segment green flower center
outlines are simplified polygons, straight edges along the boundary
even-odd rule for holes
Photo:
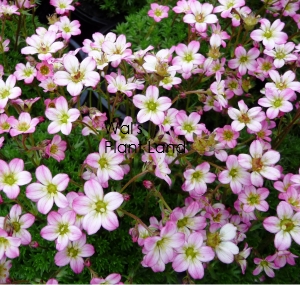
[[[272,33],[271,30],[266,30],[263,36],[268,39],[272,37]]]
[[[101,157],[103,158],[100,158],[98,162],[100,166],[101,170],[103,168],[106,168],[108,166],[108,162],[106,158],[105,157]]]
[[[4,245],[5,248],[7,245],[9,245],[9,244],[8,240],[4,237],[0,237],[0,245]]]
[[[229,172],[229,176],[232,176],[230,177],[235,178],[237,176],[238,172],[239,171],[235,168],[232,168]]]
[[[18,130],[22,132],[23,132],[27,131],[30,127],[30,125],[29,124],[25,122],[22,122],[18,124]]]
[[[233,90],[237,88],[238,86],[237,82],[233,81],[231,81],[228,85],[229,89]]]
[[[250,122],[250,119],[248,115],[247,114],[243,114],[239,117],[239,121],[242,123],[245,123],[246,124]]]
[[[79,252],[79,250],[77,248],[71,247],[67,249],[68,256],[72,258],[74,258],[78,256]]]
[[[248,196],[250,197],[247,197],[247,202],[248,200],[249,205],[253,205],[251,206],[259,204],[260,200],[260,196],[259,194],[255,194],[253,193]]]
[[[49,194],[56,194],[57,192],[57,186],[53,184],[50,184],[47,186],[47,190]]]
[[[187,257],[191,257],[193,260],[196,256],[197,254],[197,250],[196,252],[193,247],[188,247],[185,251],[185,253]]]
[[[10,174],[4,177],[4,183],[11,186],[14,185],[17,180],[16,180],[14,175],[12,174]]]
[[[202,172],[198,171],[196,171],[192,174],[192,178],[196,180],[201,179],[203,176]]]
[[[160,17],[162,15],[162,11],[160,9],[156,9],[154,13],[157,17]]]
[[[293,230],[294,226],[294,224],[292,220],[288,219],[283,219],[285,220],[281,220],[280,225],[281,229],[285,231],[285,232],[289,232]]]
[[[285,83],[281,82],[280,83],[276,83],[276,87],[280,90],[283,90],[287,88],[287,85]]]
[[[9,90],[5,88],[5,89],[0,90],[0,99],[4,99],[8,97],[10,94]]]
[[[6,122],[4,122],[1,126],[3,130],[8,130],[10,128],[10,124],[9,124]]]
[[[248,56],[241,56],[239,61],[241,62],[239,63],[244,63],[248,61]]]
[[[225,130],[223,133],[223,136],[226,141],[231,141],[233,137],[233,132],[229,130]]]
[[[185,218],[178,220],[177,224],[178,228],[181,228],[186,226],[188,221],[187,217],[183,217]]]
[[[69,115],[65,113],[66,114],[62,114],[60,118],[61,123],[66,124],[68,123]]]
[[[66,26],[63,28],[64,32],[68,33],[72,31],[71,30],[69,26]]]
[[[287,56],[286,55],[283,51],[280,51],[276,53],[275,57],[278,59],[283,59]]]
[[[263,63],[261,68],[262,68],[263,71],[268,71],[272,68],[272,64],[268,62],[264,62],[266,63]]]
[[[273,106],[276,108],[278,108],[282,106],[282,100],[283,99],[279,98],[277,99],[273,102]]]
[[[59,227],[58,231],[60,235],[63,235],[69,233],[69,226],[66,224],[61,224]]]
[[[97,201],[95,205],[96,206],[95,210],[99,213],[105,213],[106,211],[106,203],[105,203],[102,201]]]
[[[146,103],[146,106],[149,111],[154,111],[152,112],[156,111],[157,107],[157,103],[153,101],[150,101]]]
[[[219,244],[221,240],[218,232],[214,232],[216,233],[208,233],[207,238],[207,243],[206,241],[207,246],[209,246],[213,248],[217,247]]]
[[[193,55],[191,53],[187,53],[186,55],[185,53],[184,60],[187,62],[189,62],[193,60]]]
[[[50,70],[48,66],[44,65],[40,68],[40,72],[42,75],[46,75],[49,74]]]
[[[26,68],[25,67],[24,72],[25,77],[30,77],[31,76],[33,72],[31,68]]]
[[[21,226],[19,222],[16,221],[12,223],[13,228],[15,232],[19,232],[21,228]]]
[[[193,131],[194,131],[194,126],[193,128],[192,124],[188,123],[185,123],[183,126],[183,130],[185,130],[189,133]]]
[[[50,149],[50,153],[55,154],[56,154],[58,150],[58,146],[54,144],[52,145],[51,145]]]

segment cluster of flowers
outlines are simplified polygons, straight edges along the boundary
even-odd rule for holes
[[[0,148],[5,147],[5,139],[14,139],[24,150],[36,153],[36,182],[32,182],[32,174],[24,170],[24,161],[17,157],[10,161],[0,160],[0,189],[14,202],[20,195],[20,186],[26,185],[26,198],[35,203],[38,211],[47,216],[47,223],[39,233],[45,239],[56,243],[55,265],[62,266],[69,264],[75,273],[81,273],[85,266],[84,258],[95,254],[94,246],[86,243],[87,235],[95,234],[101,227],[109,231],[117,229],[120,223],[115,212],[128,197],[121,193],[130,184],[126,183],[120,192],[104,192],[115,180],[120,182],[132,172],[127,162],[137,156],[143,170],[136,177],[150,172],[159,179],[144,182],[145,187],[160,197],[163,218],[160,222],[153,216],[148,227],[140,220],[130,231],[133,241],[143,248],[143,266],[152,268],[154,272],[165,271],[165,264],[172,262],[173,270],[180,272],[187,270],[193,279],[202,279],[206,265],[215,258],[227,264],[237,261],[244,275],[251,249],[245,241],[242,252],[239,245],[246,240],[248,232],[260,216],[260,212],[268,213],[269,205],[266,199],[271,191],[264,186],[265,180],[274,181],[274,188],[280,192],[278,196],[277,216],[266,216],[262,223],[265,230],[275,234],[274,245],[276,249],[275,254],[253,260],[258,265],[252,274],[257,275],[263,271],[270,277],[274,277],[274,271],[288,264],[294,265],[296,256],[289,250],[293,240],[300,245],[300,175],[291,173],[285,174],[279,163],[280,153],[272,148],[272,131],[276,126],[276,119],[296,109],[299,118],[297,95],[300,91],[300,84],[293,70],[284,71],[286,66],[294,70],[300,66],[300,45],[296,45],[284,30],[285,24],[279,18],[274,21],[256,17],[243,0],[219,0],[219,6],[192,0],[180,0],[172,10],[181,15],[192,35],[187,43],[154,52],[152,46],[134,53],[124,35],[94,33],[93,40],[86,39],[81,50],[88,55],[80,63],[76,55],[80,49],[64,53],[70,37],[81,33],[78,20],[70,21],[66,13],[75,9],[71,0],[49,1],[61,16],[48,29],[39,27],[34,35],[26,38],[26,45],[20,52],[27,56],[27,64],[17,63],[14,73],[3,79],[5,67],[1,66],[0,93]],[[67,144],[58,133],[68,136],[78,125],[83,125],[82,135],[99,138],[99,150],[82,159],[85,171],[82,175],[84,192],[70,192],[63,196],[71,178],[63,172],[53,177],[50,169],[40,161],[52,158],[59,162],[65,159]],[[35,217],[29,213],[22,215],[22,206],[15,204],[8,215],[0,218],[0,282],[6,282],[12,261],[6,259],[19,257],[19,246],[34,246],[28,228],[34,225]],[[107,92],[115,95],[110,117],[94,108],[83,107],[77,110],[74,106],[83,90],[89,87],[99,90],[103,81],[107,86]],[[187,196],[184,207],[170,208],[157,188],[162,179],[171,187],[174,165],[181,168],[183,175],[182,189]],[[22,91],[16,81],[23,81],[27,84],[37,83],[52,99],[45,100],[45,109],[40,117],[32,118],[30,112],[40,97],[21,100]],[[220,52],[228,46],[232,36],[222,30],[217,13],[234,27],[238,27],[237,43],[243,26],[252,33],[243,46],[230,44],[235,52],[227,58]],[[299,3],[281,0],[267,5],[270,15],[290,17],[300,26]],[[133,108],[139,109],[136,118],[126,116],[119,128],[114,125],[108,132],[105,124],[113,119],[115,107],[124,99]],[[255,107],[246,106],[247,81],[245,75],[258,79],[265,84]],[[212,130],[199,121],[209,110],[228,115],[232,123]],[[54,138],[33,145],[26,139],[38,129],[38,123],[49,121],[47,131]],[[177,101],[192,95],[197,93],[199,106],[193,113],[171,107]],[[1,17],[21,14],[17,11],[31,8],[30,2],[26,0],[20,5],[12,5],[2,1],[0,8]],[[180,86],[197,76],[211,81],[208,89],[185,90]],[[249,152],[233,154],[243,129],[252,136]],[[157,134],[150,140],[148,149],[136,123],[148,123],[156,128]],[[152,4],[148,15],[157,22],[168,16],[169,7]],[[120,282],[120,274],[113,274],[104,279],[93,277],[91,284]],[[236,199],[233,205],[224,205],[220,191],[222,187]],[[178,145],[187,142],[192,146],[181,153],[175,148],[164,149],[165,144]],[[200,165],[192,165],[187,158],[195,152],[205,160]],[[9,51],[9,40],[0,39],[2,54]],[[159,95],[160,91],[167,95],[170,90],[179,90],[176,98]],[[210,48],[207,56],[200,53],[200,43]],[[115,151],[108,142],[113,139],[123,151]],[[12,106],[19,114],[18,118],[8,114]],[[142,156],[136,155],[135,149],[143,149]],[[109,65],[116,68],[117,72],[108,72]],[[49,284],[55,284],[56,280],[49,280]],[[64,86],[69,94],[64,95]],[[259,22],[259,29],[253,29]]]

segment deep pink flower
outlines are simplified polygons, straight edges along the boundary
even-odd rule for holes
[[[50,157],[52,157],[59,162],[65,159],[65,151],[67,148],[67,143],[64,141],[62,141],[60,136],[59,135],[55,135],[50,143],[46,146],[45,151],[46,154]]]

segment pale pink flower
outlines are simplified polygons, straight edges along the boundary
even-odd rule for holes
[[[284,200],[291,205],[294,211],[300,212],[300,194],[294,187],[290,187],[285,191],[287,192],[280,193],[278,196],[279,199]]]
[[[272,180],[276,180],[280,178],[280,171],[273,166],[279,161],[280,157],[279,152],[273,150],[269,150],[263,154],[263,146],[259,140],[256,140],[251,143],[250,148],[250,152],[251,156],[247,154],[239,154],[238,159],[239,164],[244,168],[252,170],[251,177],[251,181],[254,186],[261,187],[263,184],[263,177]]]
[[[230,14],[232,9],[239,8],[245,5],[245,1],[243,0],[218,0],[218,1],[221,5],[214,8],[214,13],[220,13],[221,11],[221,17],[224,18],[228,18],[228,17]]]
[[[280,192],[284,193],[285,192],[292,186],[294,185],[294,182],[290,179],[292,179],[294,175],[291,173],[289,173],[285,175],[284,174],[283,178],[280,178],[284,181],[276,181],[274,184],[274,188]],[[300,179],[300,176],[299,177]]]
[[[245,274],[246,269],[247,265],[247,261],[246,260],[250,254],[252,247],[248,247],[248,244],[246,243],[244,248],[242,252],[241,250],[238,255],[236,257],[237,262],[240,264],[242,272],[242,274]]]
[[[230,37],[226,31],[222,31],[220,26],[218,22],[216,25],[212,24],[211,26],[212,32],[210,39],[210,45],[213,47],[218,47],[222,45],[223,49],[224,48],[226,47],[226,43],[224,40],[230,39]]]
[[[177,272],[182,272],[186,270],[188,271],[192,278],[197,279],[202,279],[204,275],[204,268],[201,262],[208,262],[214,259],[215,254],[211,247],[203,245],[203,235],[197,232],[194,232],[186,237],[185,243],[180,247],[175,249],[177,254],[172,264],[173,269]]]
[[[47,284],[59,284],[57,280],[54,278],[49,279],[46,283]]]
[[[154,19],[156,22],[160,22],[162,18],[167,18],[168,16],[169,7],[167,6],[159,5],[156,3],[151,3],[151,10],[148,11],[148,16],[154,18]]]
[[[75,36],[81,34],[80,25],[79,21],[77,20],[75,20],[71,22],[69,18],[66,16],[60,17],[60,20],[54,24],[58,27],[59,32],[60,31],[61,31],[61,35],[64,40],[68,41],[71,37],[71,36]]]
[[[13,226],[12,235],[14,237],[20,238],[21,240],[21,244],[24,245],[28,245],[31,241],[31,235],[27,230],[27,228],[31,227],[34,223],[35,219],[34,215],[28,213],[21,216],[22,212],[21,206],[17,204],[16,204],[11,207],[9,215],[9,223]],[[5,219],[4,217],[0,217],[0,228],[4,228],[4,223]]]
[[[251,130],[255,132],[256,132],[260,131],[262,127],[261,124],[262,121],[265,120],[265,116],[264,112],[260,111],[263,109],[260,107],[254,107],[250,109],[249,109],[242,99],[238,103],[240,110],[237,109],[232,107],[229,107],[228,112],[229,117],[234,120],[231,124],[233,130],[236,131],[240,131],[246,126]]]
[[[259,188],[257,189],[253,186],[245,186],[243,191],[239,194],[238,199],[244,204],[242,209],[246,212],[253,212],[256,208],[258,211],[262,211],[264,212],[268,211],[269,207],[268,203],[265,200],[268,196],[270,192],[267,188]]]
[[[18,257],[19,255],[19,247],[21,244],[21,239],[17,237],[10,237],[6,231],[0,228],[0,261],[5,256],[12,259]]]
[[[6,194],[9,199],[16,199],[20,192],[20,186],[28,184],[32,179],[32,178],[31,174],[27,171],[23,171],[24,167],[24,162],[22,159],[14,158],[8,164],[4,161],[0,159],[0,190],[3,190]]]
[[[54,73],[53,72],[53,68],[54,70],[53,64],[49,63],[45,60],[36,65],[37,73],[36,75],[37,79],[38,80],[42,82],[43,81],[50,77],[52,77]]]
[[[43,87],[41,88],[45,89],[43,90],[45,93],[48,92],[53,92],[57,89],[57,85],[53,80],[53,78],[48,78],[44,80],[37,86]]]
[[[232,263],[234,260],[234,255],[236,255],[239,253],[239,249],[236,244],[235,244],[231,241],[235,238],[237,229],[234,225],[228,223],[223,226],[222,227],[219,232],[209,233],[208,232],[207,238],[206,245],[212,247],[215,251],[218,258],[221,262],[228,264]]]
[[[295,265],[295,258],[298,258],[298,256],[291,253],[290,251],[286,250],[280,250],[273,255],[275,256],[274,263],[275,265],[281,268],[285,266],[287,262],[290,265]]]
[[[117,38],[115,42],[111,42],[110,40],[105,41],[102,45],[102,49],[109,57],[109,61],[111,61],[111,65],[116,68],[121,62],[123,60],[127,60],[132,54],[132,50],[127,48],[131,46],[131,43],[126,43],[126,36],[122,34]]]
[[[69,241],[75,241],[79,240],[82,235],[82,233],[80,229],[74,225],[76,217],[76,213],[69,211],[63,214],[62,215],[56,212],[52,211],[47,216],[48,225],[41,229],[40,235],[45,239],[51,241],[56,240],[56,249],[60,251],[64,250],[68,245]]]
[[[3,146],[3,145],[5,138],[4,137],[0,137],[0,148],[4,147]]]
[[[13,118],[13,116],[8,117],[5,113],[4,114],[0,114],[0,134],[4,133],[8,133],[11,127],[11,126],[8,120],[9,118]]]
[[[117,192],[110,192],[104,195],[103,189],[98,181],[91,179],[84,183],[84,192],[87,196],[79,196],[73,200],[73,208],[76,213],[80,215],[84,215],[83,222],[82,220],[83,229],[85,229],[90,236],[95,233],[102,227],[108,231],[112,231],[119,227],[118,219],[114,211],[115,210],[120,207],[124,200],[123,196]]]
[[[1,37],[0,38],[0,43],[1,47],[0,50],[0,54],[4,52],[7,52],[9,49],[8,44],[9,46],[10,41],[11,40],[7,39],[3,41]]]
[[[278,217],[273,216],[265,219],[263,223],[264,228],[268,231],[276,234],[274,242],[275,246],[278,250],[285,250],[291,247],[292,238],[298,244],[300,244],[300,212],[294,213],[291,205],[284,201],[281,201],[277,207],[277,213]]]
[[[73,271],[77,274],[81,273],[83,271],[84,267],[84,262],[83,257],[89,257],[93,255],[95,251],[93,245],[89,244],[86,244],[86,235],[84,234],[83,233],[79,240],[73,241],[74,242],[69,241],[67,247],[64,249],[56,253],[55,258],[54,256],[55,264],[58,266],[64,266],[70,263],[70,266]]]
[[[194,0],[179,0],[181,1],[177,1],[177,6],[175,6],[172,10],[176,13],[178,14],[183,13],[187,14],[191,12],[190,9],[190,3],[196,1]]]
[[[282,91],[288,88],[289,88],[295,91],[300,92],[300,82],[298,81],[294,81],[295,77],[296,79],[296,75],[293,71],[289,70],[287,71],[282,75],[281,76],[277,70],[271,70],[270,72],[269,70],[269,75],[273,82],[270,82],[266,83],[265,88],[272,88],[274,87]]]
[[[139,123],[143,123],[151,120],[154,124],[159,125],[163,123],[164,119],[164,113],[172,104],[171,99],[167,97],[159,97],[159,90],[155,85],[150,85],[146,91],[146,95],[140,94],[133,96],[133,103],[137,108],[141,109],[137,115],[137,119]]]
[[[200,2],[196,1],[190,3],[191,14],[188,14],[184,16],[183,21],[186,23],[190,24],[194,24],[197,31],[201,33],[206,31],[207,29],[207,24],[213,24],[218,22],[217,16],[213,14],[212,13],[214,8],[212,4],[207,3],[201,4]]]
[[[274,261],[274,257],[273,256],[269,256],[264,259],[256,258],[254,258],[254,263],[258,265],[254,270],[253,273],[253,275],[257,275],[261,273],[263,270],[270,278],[274,278],[275,276],[273,269],[280,269],[271,261]]]
[[[6,262],[6,257],[2,257],[0,260],[0,269],[1,267],[0,276],[0,282],[1,284],[5,284],[9,283],[7,281],[9,277],[9,271],[12,266],[12,262],[11,260],[7,260]]]
[[[105,278],[92,278],[90,282],[90,284],[96,284],[94,285],[103,284],[109,284],[113,285],[118,284],[122,284],[124,283],[120,282],[121,278],[121,275],[116,273],[113,273],[109,275],[104,279]]]
[[[4,15],[4,18],[8,18],[9,19],[11,15],[15,14],[16,15],[20,15],[20,12],[17,12],[18,8],[19,9],[16,5],[6,5],[2,2],[1,6],[0,7],[0,13],[2,16],[3,17]],[[27,4],[27,1],[25,0],[23,1],[24,5],[23,5],[25,8],[25,1]],[[19,0],[15,2],[21,1]]]
[[[179,85],[182,81],[179,77],[175,77],[176,71],[172,71],[171,73],[170,71],[170,76],[167,76],[160,80],[159,85],[160,86],[167,90],[171,90],[171,88],[175,85]],[[184,75],[183,76],[184,78]]]
[[[15,87],[16,81],[16,77],[13,75],[9,75],[5,83],[1,78],[0,81],[0,109],[5,108],[8,101],[8,99],[15,99],[21,95],[21,88],[19,87]]]
[[[228,66],[232,69],[238,69],[240,75],[245,75],[247,72],[247,70],[251,71],[255,71],[257,66],[257,63],[255,59],[260,55],[260,51],[256,48],[252,48],[247,52],[244,47],[240,46],[235,49],[235,54],[236,58],[228,61]]]
[[[50,157],[52,157],[59,162],[65,158],[65,151],[67,148],[67,143],[64,141],[62,141],[60,136],[59,135],[55,135],[50,143],[46,146],[45,151],[46,154]]]
[[[132,90],[135,90],[136,88],[136,84],[134,83],[128,83],[123,75],[121,75],[121,70],[119,69],[117,74],[113,72],[108,75],[105,76],[105,78],[109,84],[107,87],[107,91],[110,93],[115,93],[119,91],[120,92],[125,94],[126,96],[131,97],[132,95]]]
[[[106,183],[109,179],[118,180],[122,180],[124,175],[124,170],[120,167],[120,163],[124,160],[124,155],[111,149],[111,143],[103,138],[99,144],[99,153],[92,153],[87,156],[85,163],[97,170],[97,176],[101,183]]]
[[[16,72],[15,70],[14,74],[17,80],[25,80],[23,81],[27,84],[33,83],[32,82],[37,74],[35,67],[31,66],[29,62],[28,63],[27,61],[26,66],[22,63],[18,63],[15,68],[16,68]]]
[[[207,130],[204,124],[198,124],[199,120],[200,122],[201,116],[196,112],[192,112],[189,116],[184,112],[179,111],[176,116],[177,121],[174,127],[174,133],[177,135],[184,135],[186,139],[190,142],[193,142],[194,140],[193,138],[194,134],[198,136],[202,134],[203,132],[207,132]]]
[[[171,173],[171,171],[166,161],[166,154],[161,152],[162,151],[154,151],[154,153],[152,152],[154,154],[150,154],[152,158],[153,164],[155,165],[155,169],[154,173],[156,177],[160,178],[166,181],[168,184],[170,186],[172,182],[169,176],[167,175]]]
[[[26,190],[26,194],[27,198],[37,203],[37,207],[39,212],[43,214],[46,214],[52,209],[54,201],[59,208],[63,208],[67,206],[68,202],[65,196],[61,192],[66,189],[70,180],[68,174],[58,174],[53,177],[49,169],[46,166],[42,165],[36,168],[36,177],[39,183],[33,183],[27,186]]]
[[[91,57],[87,57],[80,63],[75,55],[68,54],[63,57],[63,64],[66,71],[59,71],[55,73],[53,79],[56,84],[60,86],[67,86],[67,89],[71,96],[79,96],[84,86],[89,87],[89,86],[94,87],[97,85],[100,80],[100,76],[98,72],[94,71],[96,64],[95,60]]]
[[[73,1],[74,0],[50,0],[50,4],[54,6],[56,9],[56,13],[59,14],[65,14],[67,12],[76,10],[75,9],[75,7],[71,5]]]
[[[55,108],[47,108],[45,112],[46,117],[53,122],[50,123],[48,127],[48,131],[50,134],[54,134],[59,132],[60,130],[63,134],[68,135],[71,133],[72,127],[72,122],[76,121],[79,116],[80,116],[80,112],[79,110],[74,108],[70,109],[68,107],[68,103],[66,99],[62,96],[61,96],[56,100],[55,104]]]
[[[145,267],[151,267],[154,272],[161,272],[165,270],[165,266],[168,262],[172,262],[176,254],[175,254],[174,250],[180,247],[184,244],[185,240],[185,235],[182,233],[178,233],[175,223],[169,221],[161,230],[159,236],[152,236],[145,239],[143,253],[147,254],[143,257],[142,265]]]
[[[209,173],[210,167],[209,163],[205,162],[203,162],[203,163],[199,165],[194,169],[190,169],[186,170],[183,174],[184,178],[186,179],[182,187],[183,190],[188,192],[193,190],[199,195],[203,195],[207,190],[207,184],[205,183],[213,183],[216,177],[216,175],[210,172]]]
[[[264,19],[260,20],[261,25],[260,29],[255,30],[251,32],[250,36],[253,40],[258,42],[262,41],[264,46],[269,50],[273,49],[275,46],[275,44],[285,44],[287,40],[288,37],[286,33],[281,31],[284,28],[285,24],[278,19],[274,21],[271,26],[270,21],[264,18]]]
[[[231,126],[230,125],[226,125],[222,128],[218,128],[215,130],[216,136],[215,135],[215,140],[226,146],[230,148],[234,148],[237,144],[237,139],[239,136],[239,132],[233,130]]]
[[[250,174],[249,172],[248,172],[240,166],[238,162],[238,158],[234,155],[229,155],[226,161],[227,170],[222,171],[218,176],[219,181],[223,184],[227,184],[230,183],[230,189],[231,187],[233,194],[237,194],[241,192],[243,188],[243,185],[251,185]]]
[[[264,54],[266,54],[271,57],[274,58],[274,65],[276,68],[280,68],[286,64],[288,62],[297,60],[297,56],[291,53],[294,50],[295,44],[291,42],[287,42],[289,43],[279,45],[275,44],[275,50],[264,50]]]
[[[41,60],[46,60],[51,58],[52,57],[52,53],[56,52],[64,47],[64,43],[62,42],[55,42],[56,40],[56,32],[48,30],[44,35],[37,35],[35,34],[30,37],[26,37],[26,42],[29,46],[22,48],[21,53],[24,54],[38,54],[38,58]]]
[[[22,134],[34,133],[36,128],[36,125],[40,122],[39,118],[33,118],[32,120],[30,114],[26,112],[22,112],[19,116],[18,121],[16,118],[12,117],[8,118],[7,120],[10,125],[11,125],[10,134],[13,137]]]
[[[293,107],[292,103],[287,100],[290,100],[294,94],[293,90],[288,88],[281,91],[275,88],[266,88],[265,93],[265,97],[261,98],[258,100],[258,104],[264,107],[268,107],[266,114],[269,119],[273,119],[277,117],[279,113],[280,112],[287,113],[291,111],[292,111]]]

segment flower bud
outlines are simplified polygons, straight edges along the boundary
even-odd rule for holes
[[[91,266],[91,262],[89,258],[87,258],[84,262],[84,266],[86,267],[90,267]]]
[[[143,183],[144,187],[147,189],[152,189],[154,185],[153,184],[152,182],[148,180],[144,180]]]
[[[28,245],[32,248],[36,248],[40,246],[39,245],[37,241],[33,241]]]
[[[125,201],[129,201],[130,199],[130,195],[126,193],[125,194],[124,192],[123,197]]]
[[[1,195],[0,196],[0,204],[4,203],[3,202],[3,199]]]

